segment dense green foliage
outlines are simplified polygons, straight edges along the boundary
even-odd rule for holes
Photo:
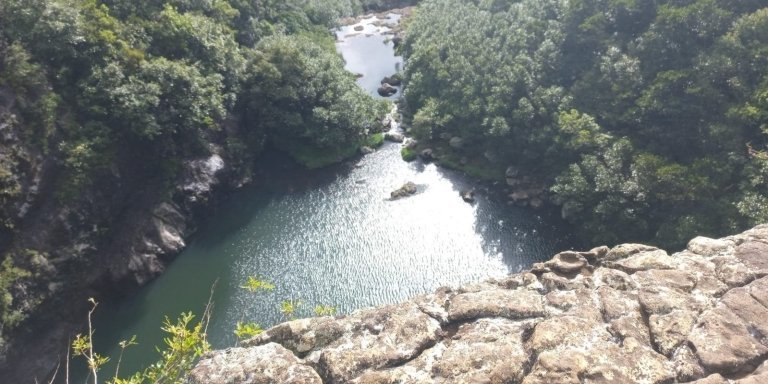
[[[12,54],[3,69],[2,82],[24,90],[32,83],[38,88],[50,81],[56,98],[29,91],[17,94],[22,97],[34,96],[31,102],[44,104],[30,109],[40,117],[30,120],[30,125],[51,124],[52,112],[58,105],[62,140],[45,149],[59,151],[75,188],[87,186],[99,169],[106,168],[141,146],[141,161],[163,161],[208,153],[211,138],[225,134],[237,139],[247,135],[249,144],[272,140],[289,147],[294,139],[321,152],[329,141],[343,136],[342,144],[358,140],[375,109],[373,101],[354,87],[354,81],[343,70],[327,27],[339,17],[360,8],[348,1],[243,2],[239,1],[142,1],[50,0],[20,1],[8,0],[0,8],[3,47]],[[313,118],[296,119],[291,108],[298,104]],[[229,120],[238,127],[236,131],[219,132]],[[339,99],[343,108],[332,109],[330,99]],[[281,100],[263,104],[280,93]],[[318,89],[320,83],[330,90]]]
[[[138,344],[136,335],[119,343],[121,350],[113,376],[103,382],[111,384],[179,384],[185,383],[188,374],[200,357],[206,352],[210,351],[211,347],[207,340],[207,328],[210,321],[210,301],[200,320],[195,320],[195,315],[191,312],[182,313],[174,322],[166,316],[161,328],[166,335],[163,347],[155,347],[160,356],[158,361],[143,370],[125,378],[120,377],[120,365],[125,349]],[[110,361],[110,357],[101,355],[94,350],[94,335],[95,331],[92,326],[92,316],[98,304],[92,297],[89,301],[92,305],[91,309],[88,314],[88,334],[77,334],[71,345],[72,357],[85,359],[89,372],[86,383],[100,384],[99,376],[106,363]],[[64,382],[70,382],[68,367],[64,372]],[[50,382],[54,382],[59,371],[57,370]]]
[[[548,185],[555,201],[562,205],[563,213],[593,242],[651,241],[676,247],[695,234],[721,235],[768,219],[768,182],[765,155],[768,103],[768,11],[760,1],[691,0],[529,0],[507,1],[435,0],[423,2],[410,26],[403,49],[409,61],[406,71],[408,105],[413,112],[413,134],[436,145],[456,135],[464,140],[464,147],[443,156],[450,157],[468,156],[473,164],[503,170],[508,164],[516,164]]]

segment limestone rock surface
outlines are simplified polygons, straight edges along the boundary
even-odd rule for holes
[[[588,252],[563,252],[525,272],[458,288],[444,287],[400,304],[359,310],[348,315],[297,320],[275,326],[237,348],[206,354],[190,376],[190,383],[526,383],[768,383],[768,226],[759,226],[744,233],[721,239],[695,238],[684,251],[671,255],[657,248],[638,244],[596,248]]]

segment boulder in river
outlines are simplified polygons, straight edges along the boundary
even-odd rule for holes
[[[393,200],[401,198],[410,196],[416,193],[417,188],[415,183],[409,181],[399,188],[391,192],[390,197]]]
[[[396,88],[391,85],[387,83],[383,83],[377,90],[378,94],[385,97],[391,96],[397,93],[397,88]]]
[[[415,149],[418,144],[418,141],[412,138],[409,138],[405,143],[405,147],[409,149]]]
[[[384,84],[388,84],[394,86],[398,86],[402,84],[402,78],[400,74],[393,74],[395,75],[384,77],[381,82],[382,86]]]
[[[402,143],[405,139],[404,135],[396,132],[386,132],[384,136],[385,140],[398,143]]]
[[[434,153],[432,149],[428,148],[421,151],[420,156],[424,161],[430,161],[434,159]]]
[[[365,27],[362,25],[358,25],[354,27],[354,30],[360,32],[358,31],[363,31]]]
[[[360,153],[365,155],[368,154],[373,153],[375,150],[367,146],[362,146],[360,149]]]
[[[460,192],[460,195],[463,200],[468,203],[474,203],[475,201],[475,193],[474,189],[470,189],[472,190],[465,190]]]

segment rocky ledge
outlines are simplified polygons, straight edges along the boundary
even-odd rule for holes
[[[587,252],[562,252],[546,263],[535,264],[530,271],[457,289],[443,288],[400,304],[361,310],[346,316],[303,319],[278,325],[239,347],[206,354],[190,374],[191,383],[526,383],[768,383],[768,224],[722,239],[694,238],[684,251],[671,255],[651,246],[632,244],[597,248]]]

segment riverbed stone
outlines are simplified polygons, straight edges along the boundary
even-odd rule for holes
[[[302,377],[301,382],[358,383],[680,383],[734,383],[768,383],[768,276],[761,276],[768,254],[760,241],[768,241],[768,226],[762,229],[722,239],[695,238],[684,251],[669,256],[664,250],[632,243],[588,252],[564,251],[524,272],[458,287],[445,287],[396,305],[360,310],[348,315],[298,320],[280,324],[243,343],[241,350],[208,355],[197,365],[193,383],[216,382],[226,373],[236,377],[265,377],[276,382],[292,382],[294,377]]]

